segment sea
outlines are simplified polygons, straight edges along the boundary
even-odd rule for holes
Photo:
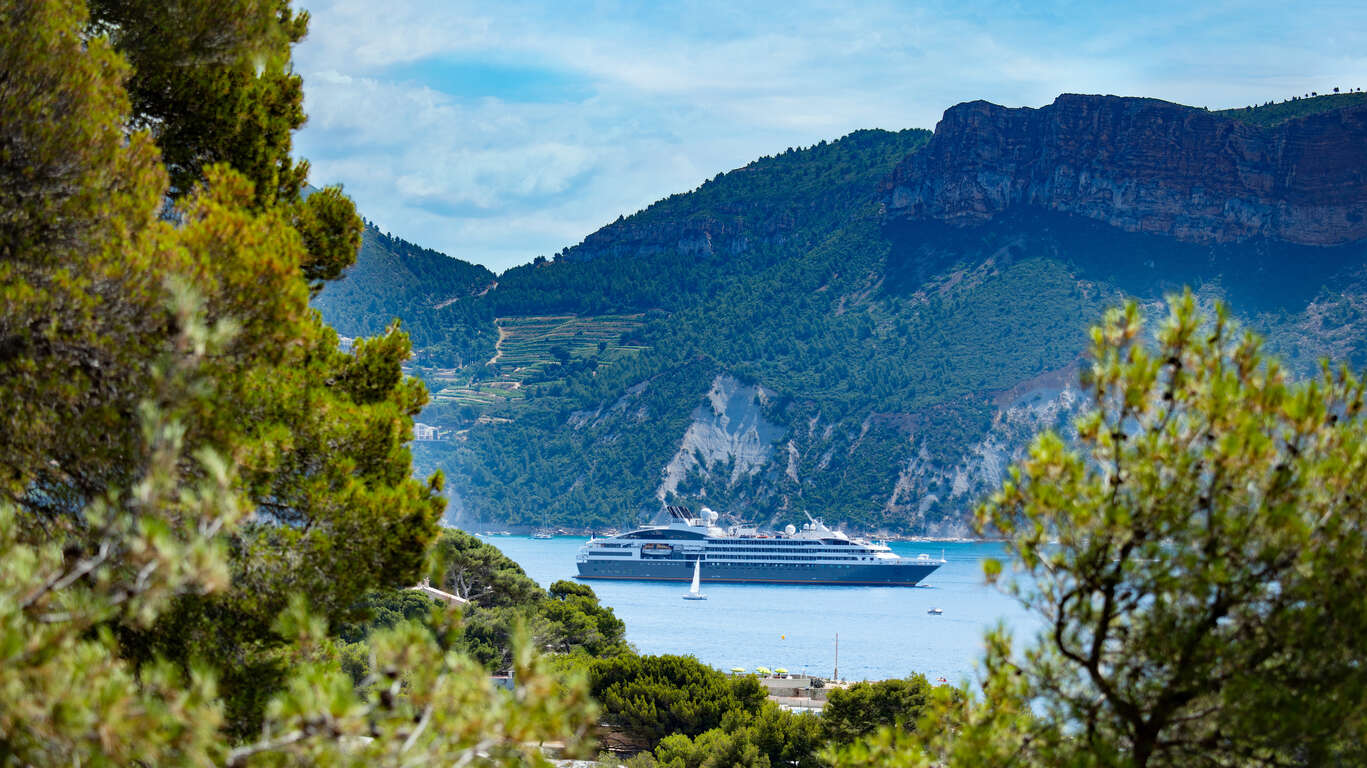
[[[932,681],[956,683],[978,680],[985,631],[1001,623],[1021,642],[1034,639],[1043,624],[1001,588],[985,583],[982,564],[988,557],[1010,562],[1003,543],[976,541],[968,542],[891,542],[892,551],[909,558],[922,554],[947,561],[918,587],[887,587],[702,583],[707,601],[683,601],[687,583],[585,580],[625,624],[627,639],[641,654],[689,654],[720,670],[768,668],[848,680],[881,680],[921,673]],[[576,576],[575,556],[586,537],[537,538],[491,535],[484,538],[516,562],[543,587]],[[927,612],[939,607],[939,616]]]

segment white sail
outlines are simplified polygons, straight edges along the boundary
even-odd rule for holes
[[[695,559],[695,566],[690,589],[688,593],[683,596],[685,599],[698,600],[706,599],[706,596],[700,592],[700,559]]]

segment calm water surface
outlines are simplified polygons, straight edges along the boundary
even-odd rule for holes
[[[948,560],[920,588],[702,583],[706,601],[682,601],[687,583],[585,580],[627,626],[627,638],[640,652],[650,654],[691,654],[718,669],[768,667],[828,676],[833,672],[837,632],[839,636],[839,675],[846,679],[884,679],[916,672],[954,682],[975,679],[984,630],[1003,621],[1021,642],[1036,635],[1038,622],[1002,591],[984,583],[981,562],[988,557],[1006,558],[1003,544],[992,542],[936,543],[891,543],[892,550],[906,557],[924,553]],[[565,537],[543,540],[512,536],[491,536],[484,539],[500,548],[542,586],[576,576],[575,555],[586,538]],[[928,615],[931,607],[943,608],[943,615]]]

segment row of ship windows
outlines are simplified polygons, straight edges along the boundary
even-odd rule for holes
[[[707,552],[813,552],[813,549],[791,549],[784,547],[708,547]],[[834,549],[815,549],[815,552],[830,552]],[[843,552],[849,552],[849,549],[843,549]]]
[[[812,555],[800,556],[789,556],[772,554],[760,555],[735,555],[704,555],[700,558],[706,561],[760,560],[768,561],[783,560],[797,560],[808,561],[812,560],[833,561],[850,561],[873,560],[873,557],[829,556]],[[631,557],[631,552],[608,552],[595,552],[593,557]],[[683,557],[659,557],[656,559],[679,559],[692,560],[691,556]]]
[[[705,560],[800,560],[805,561],[812,560],[835,561],[856,561],[862,558],[847,556],[832,556],[810,555],[796,556],[771,554],[763,555],[725,555],[704,557]]]
[[[728,546],[707,546],[706,552],[760,552],[764,553],[781,552],[798,552],[804,556],[809,556],[813,553],[828,552],[833,551],[828,549],[808,550],[796,550],[774,547],[750,547]],[[627,548],[631,546],[626,544],[600,544],[597,548]],[[867,550],[857,551],[858,554],[868,554]]]
[[[808,568],[841,569],[859,567],[853,565],[825,564],[819,565],[815,564],[763,563],[728,563],[718,562],[718,566],[724,565],[739,568],[770,568],[774,567],[785,568]],[[603,567],[603,571],[609,573],[622,573],[635,574],[639,573],[638,568],[634,566],[629,568],[613,567]]]
[[[707,551],[765,551],[782,550],[792,548],[803,551],[808,551],[815,547],[829,548],[836,545],[834,543],[796,540],[768,540],[772,543],[762,545],[734,546],[720,546],[713,544],[706,545]],[[630,548],[636,545],[632,543],[604,542],[594,542],[594,546],[598,548]],[[841,542],[840,546],[852,546],[846,542]]]

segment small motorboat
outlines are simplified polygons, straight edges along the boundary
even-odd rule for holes
[[[937,607],[933,607],[926,612],[930,615],[943,615],[943,609]]]

